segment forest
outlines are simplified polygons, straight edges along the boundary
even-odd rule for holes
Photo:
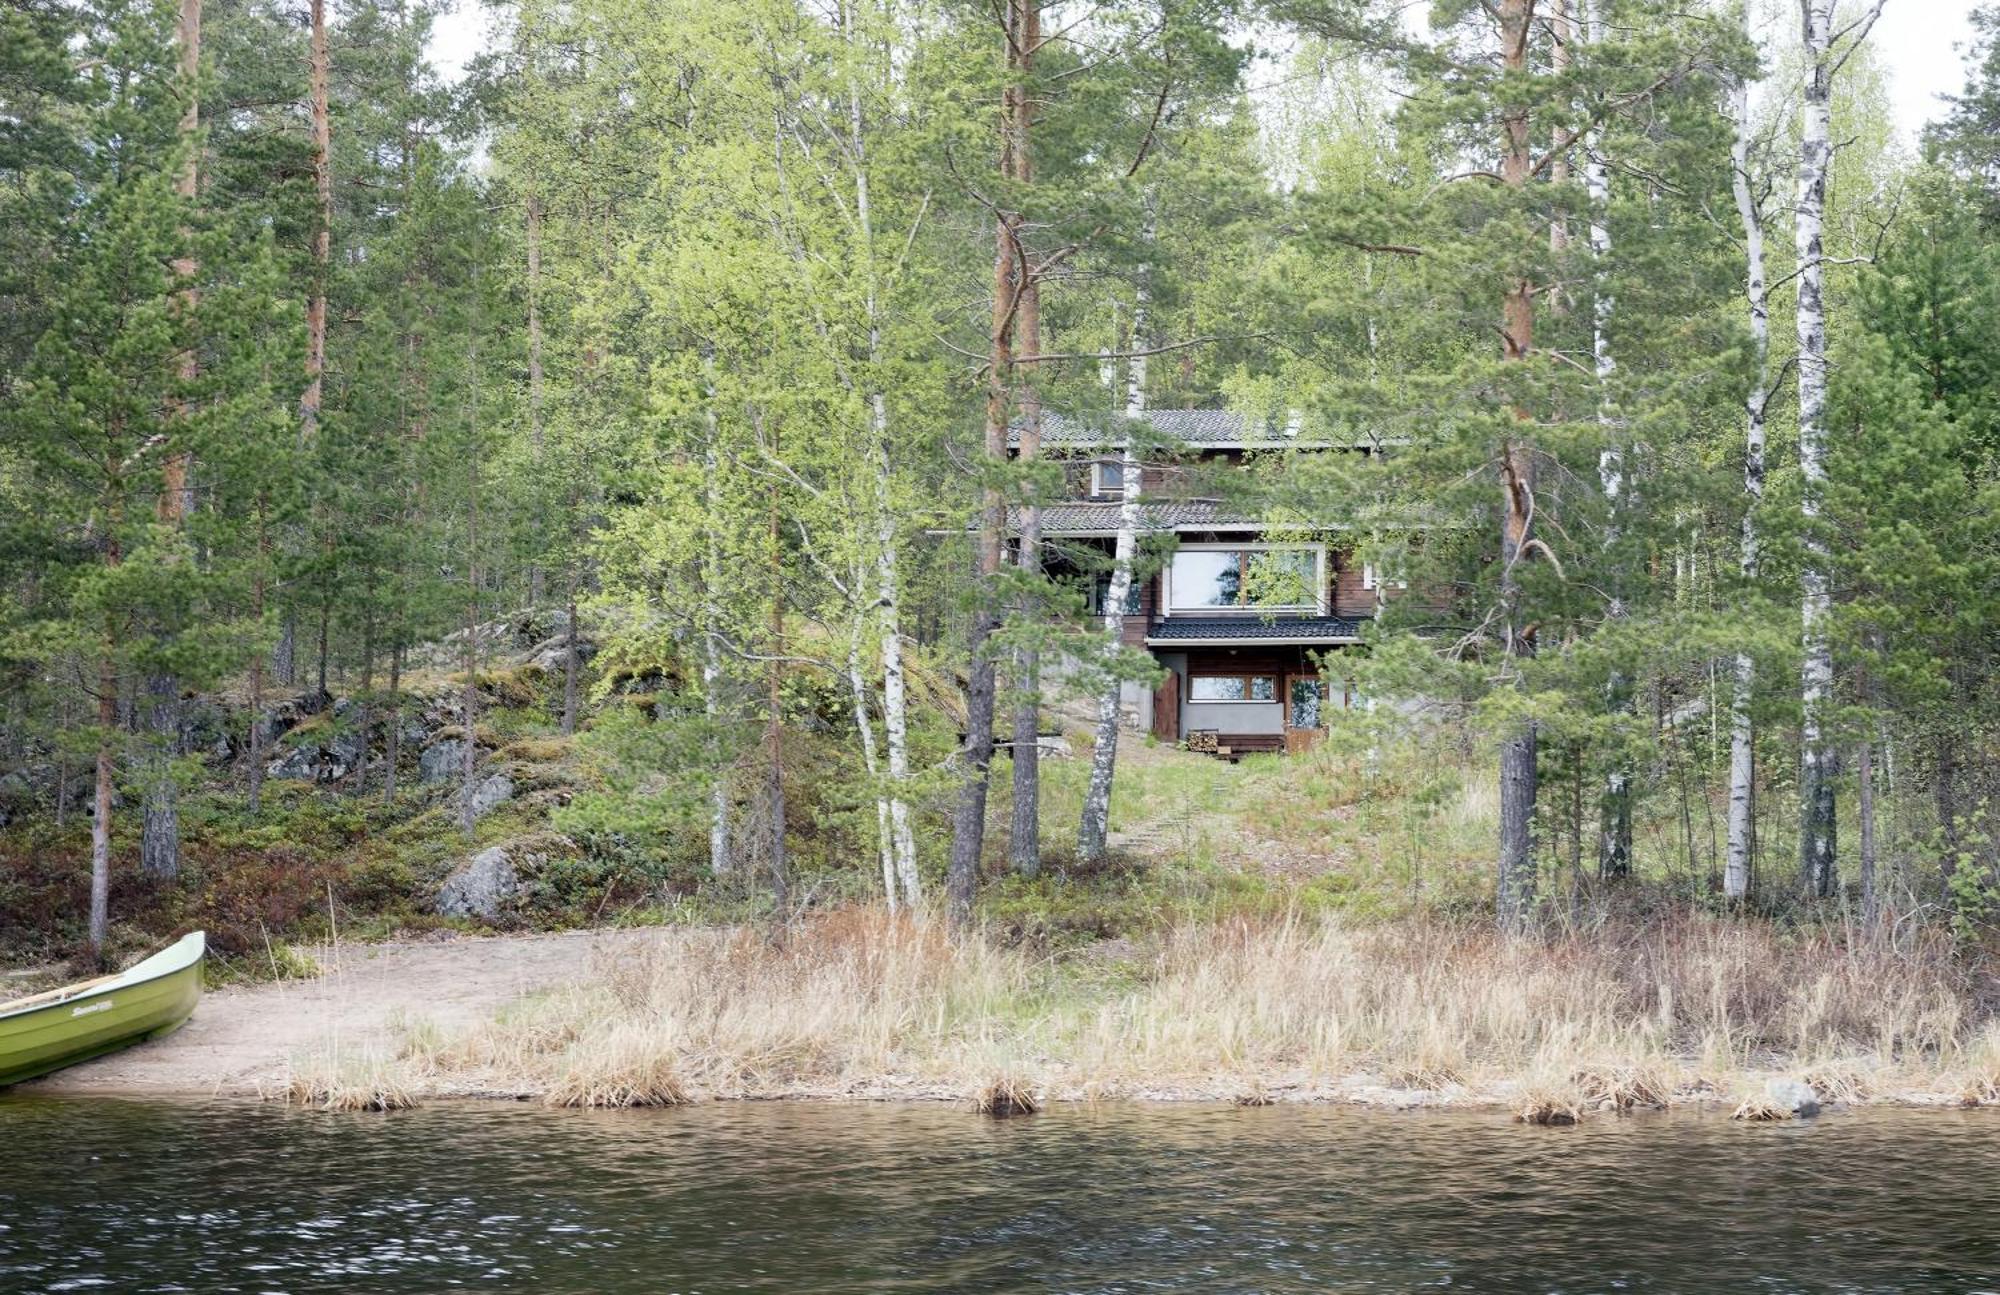
[[[2000,921],[1994,744],[2000,733],[2000,8],[1979,10],[1964,79],[1914,149],[1895,132],[1870,32],[1885,0],[1434,0],[1425,15],[1361,0],[510,0],[486,11],[491,40],[460,77],[432,66],[435,0],[3,0],[0,35],[0,947],[11,960],[108,959],[200,922],[242,954],[346,920],[360,931],[493,917],[463,863],[505,851],[511,924],[752,920],[869,904],[1036,942],[1130,935],[1204,917],[1309,910],[1352,923],[1453,920],[1515,936],[1713,920],[1767,926],[1772,938],[1935,941],[1963,968]],[[1338,662],[1352,695],[1313,751],[1221,763],[1120,731],[1120,693],[1161,679],[1116,609],[1173,558],[1174,533],[1143,524],[1136,481],[1174,453],[1148,411],[1223,411],[1368,453],[1317,455],[1279,441],[1189,488],[1294,535],[1330,537],[1399,588]],[[1117,422],[1129,501],[1108,551],[1041,533],[1069,478],[1042,442],[1063,419]]]

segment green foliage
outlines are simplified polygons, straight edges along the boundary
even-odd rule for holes
[[[1360,646],[1324,664],[1380,706],[1343,715],[1313,756],[1221,767],[1138,744],[1114,793],[1114,826],[1153,833],[1103,870],[1066,857],[1084,769],[1052,760],[1042,774],[1046,876],[994,886],[990,916],[1015,938],[1056,946],[1284,904],[1373,916],[1487,905],[1493,816],[1484,761],[1466,748],[1533,725],[1541,743],[1538,864],[1549,910],[1587,907],[1583,860],[1607,774],[1631,777],[1646,880],[1684,899],[1707,891],[1732,661],[1753,661],[1763,885],[1778,890],[1799,717],[1797,584],[1811,538],[1824,539],[1836,594],[1837,743],[1879,755],[1878,900],[1989,920],[2000,515],[1995,10],[1981,9],[1967,87],[1915,166],[1888,149],[1881,73],[1863,49],[1841,76],[1831,270],[1833,451],[1820,535],[1805,531],[1788,398],[1771,401],[1769,490],[1746,518],[1742,406],[1752,378],[1723,91],[1763,67],[1752,188],[1788,192],[1798,57],[1787,38],[1749,49],[1733,10],[1614,0],[1558,50],[1545,12],[1520,69],[1499,65],[1492,5],[1434,3],[1421,33],[1383,3],[1114,0],[1052,22],[1029,70],[1009,66],[992,5],[875,0],[818,8],[786,0],[522,0],[457,87],[424,62],[438,2],[341,4],[333,18],[331,256],[320,270],[302,29],[271,0],[240,0],[210,24],[197,77],[179,74],[171,5],[112,0],[0,7],[0,810],[0,902],[18,951],[59,951],[76,937],[86,844],[71,794],[58,832],[47,807],[103,750],[111,770],[117,941],[207,921],[247,967],[280,931],[330,931],[343,906],[380,931],[412,924],[467,847],[553,834],[527,878],[529,922],[749,912],[782,853],[796,900],[876,895],[887,803],[908,809],[922,879],[934,881],[960,780],[968,621],[1007,608],[984,651],[1062,661],[1070,697],[1158,675],[1151,655],[1109,646],[1082,593],[1107,567],[1102,544],[1052,539],[1045,567],[969,580],[966,536],[989,487],[1011,506],[1055,497],[1075,463],[996,461],[980,442],[990,413],[1108,420],[1123,404],[1097,359],[1152,341],[1141,394],[1147,408],[1226,408],[1336,448],[1268,450],[1161,481],[1160,498],[1199,498],[1401,577]],[[286,741],[374,738],[374,759],[339,788],[273,783],[246,806],[248,701],[324,684],[361,705],[308,718]],[[424,739],[464,738],[519,794],[464,834],[445,788],[382,767],[381,725],[456,706],[469,670],[476,714],[425,714]],[[1047,360],[1007,362],[989,392],[996,213],[1017,213]],[[185,876],[169,887],[134,880],[131,811],[165,783],[179,790]],[[1518,447],[1533,470],[1537,547],[1504,566],[1497,467]],[[306,432],[303,303],[323,288],[331,321],[320,419]],[[1026,167],[995,173],[995,111],[1011,78],[1034,106]],[[148,712],[161,679],[227,715],[200,743]],[[1509,122],[1528,120],[1534,171],[1516,186],[1489,175]],[[1517,356],[1495,345],[1504,300],[1526,282],[1535,329]],[[1768,233],[1779,339],[1797,266],[1776,214]],[[1239,33],[1250,23],[1298,38],[1272,78]],[[1259,562],[1256,594],[1298,600],[1300,572]],[[1745,520],[1763,540],[1758,574],[1739,574]],[[1174,535],[1147,536],[1141,575],[1169,561]],[[1606,204],[1584,182],[1592,156],[1611,167]],[[557,608],[583,627],[567,662]],[[192,509],[163,497],[187,467]],[[1177,452],[1139,427],[1135,454]],[[712,832],[739,857],[716,876]]]

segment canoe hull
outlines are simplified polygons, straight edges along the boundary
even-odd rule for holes
[[[144,963],[103,987],[29,1010],[0,1014],[0,1087],[18,1083],[170,1033],[186,1021],[197,1006],[201,990],[201,950],[198,937],[189,937],[197,942],[191,959],[178,947],[168,953],[180,953],[159,973],[141,976],[149,964]],[[163,953],[147,963],[167,958]]]

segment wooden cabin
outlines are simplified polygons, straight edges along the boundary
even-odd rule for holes
[[[1158,570],[1145,572],[1128,605],[1124,642],[1148,650],[1167,674],[1156,690],[1128,684],[1123,703],[1127,723],[1157,736],[1229,758],[1256,751],[1301,751],[1317,742],[1330,712],[1359,700],[1340,660],[1359,646],[1362,624],[1375,616],[1387,591],[1340,531],[1289,523],[1278,527],[1233,510],[1223,499],[1229,471],[1262,454],[1373,453],[1373,446],[1301,437],[1296,425],[1256,425],[1242,415],[1210,410],[1148,412],[1149,447],[1142,479],[1140,538],[1173,535],[1172,553]],[[1047,570],[1086,583],[1091,612],[1101,614],[1122,507],[1123,418],[1098,423],[1051,414],[1043,418],[1043,456],[1069,464],[1067,497],[1042,507]]]

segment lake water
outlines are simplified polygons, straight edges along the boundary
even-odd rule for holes
[[[1776,1127],[1734,1124],[1713,1114],[1603,1118],[1569,1130],[1522,1127],[1496,1116],[1301,1108],[1107,1107],[996,1121],[937,1107],[736,1103],[637,1113],[550,1112],[527,1106],[453,1104],[388,1115],[315,1115],[255,1104],[0,1098],[0,1291],[399,1291],[672,1292],[997,1291],[2000,1292],[2000,1112],[1861,1112]]]

